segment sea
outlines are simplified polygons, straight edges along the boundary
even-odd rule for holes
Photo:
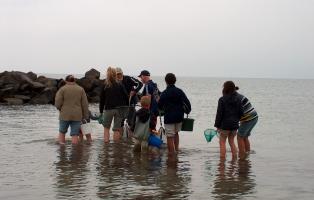
[[[56,139],[58,135],[58,110],[52,105],[0,106],[0,199],[2,200],[83,199],[215,199],[219,200],[238,199],[265,199],[282,200],[295,199],[310,200],[314,199],[314,95],[314,80],[233,78],[178,77],[176,85],[184,91],[192,103],[192,111],[189,117],[194,119],[194,130],[190,132],[180,132],[180,149],[177,156],[169,156],[165,147],[162,147],[160,156],[132,153],[133,142],[127,137],[117,143],[111,142],[107,145],[103,141],[103,127],[93,120],[93,142],[72,146],[68,133],[66,145],[61,146],[57,144]],[[230,148],[227,148],[227,157],[225,161],[219,159],[219,141],[216,136],[210,143],[206,141],[204,135],[204,129],[213,128],[218,100],[221,95],[222,85],[226,80],[233,80],[240,89],[239,92],[249,98],[259,115],[259,120],[250,137],[252,151],[245,160],[232,160]],[[159,85],[160,90],[164,90],[166,86],[162,77],[152,77]],[[89,104],[90,109],[93,113],[98,114],[98,104]]]

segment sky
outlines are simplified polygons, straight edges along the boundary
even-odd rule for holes
[[[169,72],[174,73],[178,76],[227,77],[266,78],[297,78],[314,79],[314,0],[0,0],[0,71],[9,70],[42,73],[79,74],[85,73],[88,69],[94,68],[104,73],[109,65],[122,68],[125,74],[136,75],[143,69],[149,70],[152,75],[161,76]]]

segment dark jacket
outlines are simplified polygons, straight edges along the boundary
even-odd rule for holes
[[[239,123],[240,119],[243,114],[243,109],[241,101],[242,100],[240,95],[236,92],[230,95],[225,95],[220,98],[218,102],[218,106],[216,116],[215,125],[213,125],[217,128],[225,130],[237,130],[239,127]]]
[[[150,108],[151,114],[155,115],[156,117],[158,114],[158,105],[156,100],[156,96],[159,96],[160,92],[158,89],[157,84],[155,83],[151,80],[150,79],[148,83],[144,85],[143,93],[142,94],[143,96],[147,95],[151,95],[151,104]]]
[[[103,86],[100,98],[99,110],[102,114],[104,109],[107,110],[114,109],[119,107],[124,106],[128,104],[128,95],[124,87],[121,83],[115,83],[111,86],[113,87],[106,87],[106,85]]]
[[[191,106],[190,102],[183,91],[175,86],[176,85],[169,85],[161,94],[158,104],[159,109],[163,110],[164,112],[164,123],[167,124],[179,123],[183,121],[184,116],[184,112],[188,115],[191,111]]]
[[[137,93],[139,92],[143,85],[142,82],[137,79],[134,78],[126,75],[124,75],[123,78],[122,83],[124,86],[128,95],[129,95],[131,91],[135,91]],[[136,95],[134,96],[133,96],[130,103],[131,105],[135,105],[138,101],[138,99]]]
[[[142,108],[137,111],[136,112],[134,119],[133,126],[132,124],[131,130],[134,131],[136,125],[135,121],[136,123],[136,118],[138,118],[139,122],[143,123],[143,124],[147,122],[149,120],[150,120],[150,111],[148,109]],[[152,125],[150,121],[150,129],[151,127],[152,129]]]

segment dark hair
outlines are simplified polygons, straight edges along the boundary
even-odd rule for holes
[[[167,74],[166,74],[165,78],[165,82],[169,85],[174,85],[176,82],[176,77],[173,73],[169,73]]]
[[[65,81],[70,82],[74,82],[75,80],[74,76],[72,75],[68,75],[67,77],[66,75]]]
[[[223,95],[226,95],[234,93],[235,91],[239,89],[239,87],[235,86],[235,85],[233,81],[226,81],[223,86],[223,92],[222,90]]]

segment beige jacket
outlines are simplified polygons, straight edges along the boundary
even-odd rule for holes
[[[55,105],[60,112],[59,118],[60,120],[71,121],[81,121],[83,118],[88,119],[89,115],[88,108],[88,102],[86,94],[83,88],[78,85],[74,83],[67,83],[67,84],[60,88],[57,93],[55,99]]]

